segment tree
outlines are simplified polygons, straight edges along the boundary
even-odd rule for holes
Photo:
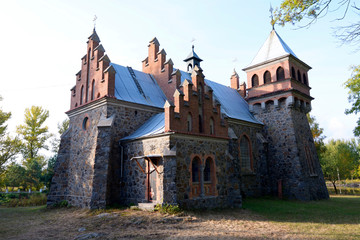
[[[23,156],[24,161],[29,161],[34,159],[37,160],[41,160],[43,157],[38,153],[42,149],[49,150],[46,142],[51,136],[48,132],[48,127],[43,125],[49,116],[49,111],[37,106],[33,106],[29,109],[28,107],[25,111],[25,117],[24,124],[17,127],[17,132],[21,138],[21,152]]]
[[[325,145],[325,151],[321,155],[320,161],[324,175],[325,179],[331,181],[337,195],[336,181],[342,178],[342,179],[349,178],[353,176],[354,172],[359,166],[359,154],[357,145],[354,139],[350,141],[338,140],[333,140],[329,141],[329,143]]]
[[[69,127],[69,119],[64,119],[62,122],[57,124],[58,132],[61,138],[61,136]],[[56,155],[59,149],[61,139],[56,137],[52,140],[51,144],[52,146],[52,150]]]
[[[57,155],[54,155],[48,160],[48,164],[46,169],[43,172],[42,177],[42,181],[45,186],[46,186],[49,190],[52,179],[52,178],[54,174],[54,168],[57,157]]]
[[[17,138],[12,138],[8,135],[6,131],[7,129],[6,121],[10,120],[11,114],[10,112],[4,112],[0,107],[0,175],[4,172],[5,166],[8,161],[14,158],[16,154],[17,154],[19,150],[19,146]],[[2,100],[0,95],[0,101]]]
[[[307,114],[307,116],[310,127],[314,141],[315,146],[317,151],[318,156],[320,157],[321,153],[325,150],[325,146],[323,141],[325,138],[325,136],[323,134],[323,128],[320,128],[318,122],[317,124],[316,119],[315,117],[310,115],[311,114]]]
[[[350,109],[346,109],[345,113],[348,114],[356,113],[360,112],[360,65],[358,66],[353,66],[352,69],[353,70],[350,78],[344,83],[345,87],[349,90],[348,93],[349,94],[348,99],[351,104],[352,102],[352,106]],[[357,126],[354,130],[354,135],[356,136],[360,136],[360,117],[357,122]]]
[[[346,16],[350,8],[360,15],[360,7],[356,5],[357,1],[355,0],[283,0],[280,6],[275,11],[275,16],[271,23],[273,24],[278,23],[283,26],[287,23],[295,24],[301,22],[304,18],[308,20],[307,24],[301,27],[307,27],[316,22],[316,20],[326,15],[329,10],[334,11],[340,11],[341,15],[335,20],[343,20]],[[354,113],[357,114],[360,110],[360,99],[359,101],[360,93],[360,65],[351,67],[353,71],[350,79],[345,83],[345,87],[349,89],[349,100],[352,104],[352,108],[345,111],[346,114]],[[360,21],[359,21],[338,28],[334,35],[343,42],[341,43],[353,43],[356,47],[360,40]],[[354,131],[355,136],[360,136],[360,118],[357,123],[357,126]],[[329,7],[335,7],[332,9]]]
[[[279,8],[276,9],[275,13],[275,17],[272,23],[273,25],[276,21],[281,25],[285,25],[286,23],[290,23],[295,24],[307,19],[307,23],[300,27],[307,27],[316,22],[320,18],[326,15],[330,11],[339,11],[340,13],[339,17],[335,20],[343,20],[346,16],[350,8],[360,15],[360,8],[356,5],[357,1],[355,0],[287,0],[283,0]],[[360,41],[360,21],[348,25],[344,25],[336,30],[335,35],[344,43],[356,43]]]
[[[42,168],[46,165],[45,157],[38,152],[43,149],[48,150],[46,142],[52,135],[48,133],[48,127],[43,125],[49,116],[49,112],[41,107],[36,106],[32,106],[29,110],[28,107],[25,111],[25,117],[24,124],[17,127],[17,132],[21,139],[21,145],[20,149],[23,156],[23,164],[26,170],[25,177],[25,182],[27,186],[39,188],[41,184]]]
[[[8,166],[4,175],[4,182],[5,186],[14,188],[15,187],[19,187],[24,185],[25,181],[25,176],[26,172],[25,168],[18,164],[14,163],[13,163]]]

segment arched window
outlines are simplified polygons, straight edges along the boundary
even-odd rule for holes
[[[190,132],[192,131],[192,115],[189,113],[187,117],[187,131]]]
[[[240,153],[241,169],[246,171],[247,170],[253,171],[253,167],[251,161],[251,153],[250,142],[248,138],[245,135],[241,137],[240,144]]]
[[[188,64],[187,69],[188,72],[192,70],[192,64]]]
[[[305,85],[308,85],[308,83],[305,73],[303,75],[303,81]]]
[[[264,84],[271,83],[271,75],[269,71],[266,71],[264,74],[263,79],[264,77]]]
[[[294,67],[292,67],[291,70],[291,77],[296,80],[296,76]]]
[[[210,164],[211,159],[209,157],[206,161],[204,171],[204,182],[211,182],[211,162]]]
[[[214,130],[214,121],[212,117],[210,119],[210,135],[213,135],[215,133]]]
[[[191,189],[190,198],[196,197],[200,196],[201,188],[201,161],[199,157],[194,157],[191,164],[191,176],[190,187]]]
[[[201,162],[199,158],[197,157],[195,157],[192,162],[192,182],[195,183],[199,183],[200,181],[200,171],[201,167],[200,169]]]
[[[84,91],[84,87],[82,84],[80,94],[80,105],[84,104],[83,103],[83,97]]]
[[[204,194],[207,196],[216,195],[216,181],[215,164],[214,160],[210,157],[208,157],[205,162],[204,173]]]
[[[92,88],[91,96],[91,100],[94,100],[95,96],[95,81],[93,78],[92,85],[91,89]]]
[[[297,80],[301,82],[302,82],[301,75],[300,71],[298,69],[297,74]]]
[[[203,116],[199,115],[199,132],[202,133],[203,131],[202,117]]]
[[[87,55],[88,58],[87,71],[86,89],[85,103],[86,102],[88,102],[89,93],[90,83],[90,65],[91,55],[90,57],[91,53],[91,49],[89,49],[88,53],[88,57]]]
[[[285,78],[284,69],[281,67],[279,67],[276,72],[277,81],[284,80]]]
[[[257,75],[255,73],[252,77],[252,87],[255,87],[259,85],[259,80]]]
[[[87,117],[86,116],[83,120],[83,122],[82,126],[83,130],[87,130],[89,128],[90,124],[89,118]]]

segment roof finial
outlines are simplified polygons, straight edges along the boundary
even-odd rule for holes
[[[98,16],[94,15],[94,20],[93,18],[94,25],[94,29],[95,31],[97,17]]]
[[[192,51],[194,51],[194,43],[192,46]]]
[[[273,15],[273,9],[271,4],[270,2],[270,7],[269,12],[272,14],[270,16],[271,20],[272,30],[274,30],[275,20],[274,22]]]

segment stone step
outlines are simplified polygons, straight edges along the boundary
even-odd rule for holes
[[[138,203],[138,205],[139,209],[149,211],[153,211],[155,206],[157,203]]]

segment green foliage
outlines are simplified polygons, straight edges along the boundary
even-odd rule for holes
[[[57,155],[55,155],[48,159],[48,164],[46,169],[42,172],[42,176],[41,179],[42,182],[49,190],[52,179],[52,178],[54,174],[54,168],[57,157]]]
[[[20,207],[37,206],[44,205],[46,204],[47,198],[46,194],[40,193],[27,194],[23,193],[20,194],[16,193],[13,193],[9,194],[0,194],[0,205],[1,205],[9,207]]]
[[[17,126],[17,132],[21,139],[21,145],[20,147],[23,158],[23,164],[26,170],[25,177],[25,185],[38,189],[42,184],[42,168],[46,165],[45,157],[38,152],[43,149],[49,150],[46,141],[52,136],[48,132],[48,127],[43,125],[49,116],[49,112],[41,107],[35,106],[30,107],[25,110],[24,120],[24,124]]]
[[[33,106],[29,109],[28,107],[25,111],[25,115],[24,124],[17,126],[17,132],[21,138],[21,152],[25,161],[36,159],[40,160],[39,155],[39,150],[44,149],[49,149],[45,142],[52,136],[48,132],[48,127],[43,125],[49,116],[49,111],[37,106]]]
[[[65,119],[60,123],[57,124],[58,132],[59,135],[61,136],[69,127],[69,119]],[[57,137],[54,137],[51,143],[52,147],[52,150],[56,155],[59,149],[60,145],[60,143],[61,139]]]
[[[4,183],[6,186],[17,187],[24,186],[25,182],[25,172],[26,172],[25,168],[18,164],[14,163],[13,163],[8,166],[4,175],[4,180],[3,178]]]
[[[336,188],[335,183],[338,179],[353,178],[359,165],[359,150],[357,145],[354,139],[350,141],[338,140],[332,140],[328,142],[325,146],[325,151],[321,155],[320,161],[325,178],[333,183],[336,192],[337,192]]]
[[[154,211],[159,211],[161,213],[166,214],[164,213],[175,215],[173,214],[177,214],[181,212],[182,212],[182,211],[178,205],[164,204],[158,204],[154,207]]]
[[[320,156],[321,153],[324,152],[325,148],[324,141],[325,137],[323,134],[323,128],[320,128],[318,123],[316,122],[316,118],[312,116],[309,114],[307,114],[307,117],[310,127],[314,141],[315,146],[317,151],[318,156]]]
[[[360,65],[356,66],[352,66],[352,72],[351,76],[344,84],[345,88],[349,89],[348,94],[349,94],[348,99],[352,106],[351,108],[346,110],[345,112],[346,114],[350,114],[354,113],[356,114],[360,112]],[[360,117],[357,122],[357,126],[354,130],[355,137],[356,136],[360,136]]]
[[[9,113],[5,112],[0,108],[0,177],[4,172],[6,163],[7,163],[15,157],[15,156],[19,151],[19,142],[17,138],[12,138],[6,133],[7,127],[6,122],[10,119],[11,115],[10,111]],[[1,98],[0,96],[0,100],[1,102]]]
[[[66,207],[70,207],[70,206],[67,200],[62,200],[62,201],[53,205],[53,207],[63,208]]]
[[[296,24],[306,19],[309,21],[304,26],[306,27],[314,23],[318,19],[326,15],[329,11],[333,12],[334,11],[341,12],[335,20],[343,20],[348,12],[349,8],[358,13],[360,13],[360,8],[356,6],[357,0],[283,0],[280,7],[276,8],[275,13],[275,17],[273,23],[277,22],[283,26],[287,23]],[[343,43],[352,43],[360,41],[360,21],[337,28],[336,35]]]
[[[38,159],[30,159],[24,163],[26,169],[25,176],[25,186],[29,186],[38,189],[40,188],[42,184],[41,180],[42,176],[42,173],[43,161]]]

